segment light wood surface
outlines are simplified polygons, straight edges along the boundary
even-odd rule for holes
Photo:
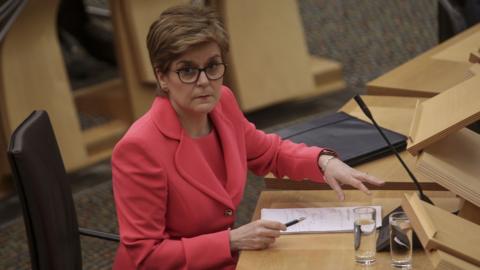
[[[435,251],[430,251],[426,252],[433,266],[433,270],[453,270],[451,269],[460,270],[480,270],[480,267],[460,259],[442,251],[438,250],[433,250]]]
[[[449,190],[479,207],[480,207],[480,165],[480,135],[466,128],[463,129],[428,147],[420,154],[417,165],[418,169],[420,173],[430,177]]]
[[[45,110],[49,114],[67,172],[76,170],[108,158],[115,143],[133,119],[129,101],[123,80],[114,80],[89,87],[72,91],[66,71],[62,53],[59,45],[56,21],[59,1],[55,0],[47,1],[33,0],[27,2],[26,6],[21,12],[0,46],[0,132],[0,146],[5,150],[12,132],[33,110]],[[11,192],[11,183],[5,175],[11,173],[3,155],[0,159],[0,197]],[[95,119],[102,118],[105,123],[82,129],[80,125],[80,116]]]
[[[146,44],[146,39],[150,26],[160,15],[162,11],[169,7],[182,4],[190,3],[192,1],[186,0],[164,0],[160,1],[156,0],[118,0],[122,5],[122,10],[124,17],[122,18],[125,22],[126,31],[131,47],[130,53],[133,57],[133,62],[138,78],[142,82],[152,84],[156,84],[156,80],[151,65]]]
[[[124,124],[128,124],[132,122],[133,118],[131,109],[124,82],[121,78],[117,78],[73,91],[73,94],[75,98],[75,104],[78,112],[86,115],[101,116],[105,117],[114,121],[121,120]]]
[[[33,0],[28,2],[1,44],[0,73],[1,86],[0,90],[3,101],[1,108],[3,130],[5,138],[9,138],[12,131],[35,109],[44,109],[48,111],[67,170],[69,169],[81,167],[87,158],[87,153],[81,143],[81,130],[70,87],[58,41],[56,29],[57,7],[59,1],[47,1]]]
[[[369,108],[378,124],[388,129],[407,135],[413,117],[415,105],[419,99],[411,97],[371,96],[361,96]],[[394,155],[384,157],[354,167],[359,170],[376,176],[386,181],[386,185],[379,188],[384,189],[415,189],[414,184],[400,163]],[[269,175],[265,181],[268,188],[277,189],[314,189],[329,188],[325,185],[303,181],[304,182],[285,181],[274,179],[274,175]],[[438,190],[443,188],[435,182],[428,176],[420,174],[415,165],[417,159],[406,151],[402,151],[400,155],[410,169],[417,178],[424,189],[429,189]],[[363,120],[370,122],[359,108],[355,101],[351,98],[340,110]],[[378,189],[378,187],[372,186],[368,188]]]
[[[318,68],[318,61],[311,59],[308,50],[297,4],[295,0],[269,0],[265,1],[245,0],[222,0],[216,2],[216,6],[221,13],[230,36],[231,49],[228,58],[227,81],[235,92],[243,111],[250,111],[273,104],[316,94],[320,94],[340,89],[343,85],[339,72],[339,64],[333,66],[328,63],[324,63],[326,72]],[[325,85],[315,86],[315,77],[325,80]],[[332,67],[335,74],[328,75]],[[338,83],[328,82],[332,79]]]
[[[260,251],[241,251],[237,269],[333,269],[338,270],[359,269],[390,269],[390,256],[388,252],[377,252],[377,263],[367,268],[357,265],[354,261],[353,238],[352,233],[329,233],[325,234],[310,234],[282,235],[271,248]],[[325,206],[366,205],[383,205],[382,216],[400,205],[402,195],[405,191],[374,191],[371,198],[358,191],[346,191],[346,202],[338,202],[334,192],[328,191],[263,191],[260,197],[252,219],[258,219],[262,208]],[[450,211],[457,209],[459,201],[449,192],[426,192],[435,202]],[[413,261],[414,269],[433,269],[431,264],[423,250],[415,250],[413,254]]]
[[[314,78],[315,91],[314,94],[318,95],[318,93],[325,94],[347,88],[346,87],[346,82],[343,80],[342,67],[341,63],[331,60],[324,58],[314,56],[310,56],[310,60],[311,72]],[[301,95],[300,98],[304,98]]]
[[[463,204],[458,215],[459,216],[472,222],[478,224],[476,225],[480,225],[480,207],[468,201],[464,200]]]
[[[434,97],[419,103],[415,112],[411,127],[411,131],[409,135],[409,142],[407,148],[409,152],[415,155],[427,146],[439,141],[447,136],[480,119],[480,91],[478,91],[480,84],[480,75],[475,75],[468,79]]]
[[[477,52],[480,48],[480,23],[429,50],[426,52],[403,64],[367,84],[367,93],[377,95],[396,95],[407,96],[430,97],[442,92],[463,81],[469,77],[469,69],[473,64],[469,62],[470,52]]]
[[[453,43],[449,46],[444,49],[440,50],[436,53],[432,55],[432,58],[435,59],[445,60],[457,62],[464,62],[467,60],[470,53],[478,53],[480,49],[480,29],[477,24],[476,29],[472,29],[472,32],[464,33],[465,37],[459,41]]]
[[[290,0],[272,0],[264,1],[246,0],[229,0],[220,2],[220,9],[230,36],[231,45],[229,73],[232,73],[233,83],[232,87],[236,93],[242,108],[247,111],[296,97],[302,93],[311,93],[314,89],[314,80],[310,71],[308,51],[296,1]],[[273,12],[272,8],[273,4],[275,8]]]
[[[134,35],[128,32],[131,28],[125,19],[129,11],[126,10],[126,6],[128,0],[109,0],[110,8],[112,12],[112,22],[114,30],[114,35],[116,47],[116,53],[121,76],[124,81],[128,94],[128,99],[131,105],[134,120],[138,118],[142,115],[149,109],[155,95],[156,84],[148,83],[142,83],[141,75],[143,71],[148,69],[145,66],[145,61],[140,60],[145,58],[135,53],[140,53],[134,49],[140,47],[137,42],[131,39]],[[131,4],[139,4],[143,1],[131,1]],[[137,72],[139,65],[143,65],[140,69],[141,71]],[[137,58],[142,58],[137,61],[135,59]],[[142,40],[145,42],[145,36]],[[161,9],[156,12],[161,12]]]
[[[422,201],[414,194],[405,194],[401,204],[404,210],[407,214],[417,235],[423,246],[426,250],[440,250],[460,259],[480,267],[480,249],[478,244],[480,241],[480,226],[455,215],[438,207]]]

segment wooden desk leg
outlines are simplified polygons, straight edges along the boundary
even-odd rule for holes
[[[480,207],[477,206],[466,200],[462,199],[463,200],[463,204],[458,215],[459,216],[477,224],[480,225]]]

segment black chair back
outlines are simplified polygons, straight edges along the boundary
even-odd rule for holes
[[[59,270],[82,269],[82,261],[77,219],[70,185],[48,114],[44,111],[34,111],[12,134],[8,151],[8,155],[12,170],[13,177],[18,191],[20,201],[22,205],[31,258],[32,270]]]

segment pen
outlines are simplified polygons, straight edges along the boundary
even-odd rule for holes
[[[288,222],[284,224],[287,227],[291,226],[300,222],[306,219],[306,217],[301,217],[296,219],[295,219]]]

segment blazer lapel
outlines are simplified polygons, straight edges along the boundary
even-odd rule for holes
[[[156,126],[163,134],[172,139],[178,141],[178,146],[175,153],[174,162],[177,172],[191,185],[205,194],[232,209],[235,208],[230,197],[216,177],[198,150],[193,143],[192,139],[188,138],[178,119],[175,111],[167,98],[157,97],[154,102],[152,107],[151,114],[152,119]]]
[[[245,156],[241,151],[245,151],[244,142],[244,138],[240,136],[232,122],[223,115],[221,104],[218,104],[210,115],[211,119],[215,126],[219,135],[223,152],[227,179],[225,188],[233,202],[238,203],[241,201],[243,195],[246,179],[246,174],[247,170],[246,165],[246,161],[241,158]]]
[[[182,132],[179,145],[175,154],[175,163],[177,170],[185,180],[187,180],[190,184],[214,199],[231,208],[234,208],[232,201],[219,181],[216,176],[211,170],[209,166],[196,147],[191,139],[186,137],[187,135],[183,132]]]

